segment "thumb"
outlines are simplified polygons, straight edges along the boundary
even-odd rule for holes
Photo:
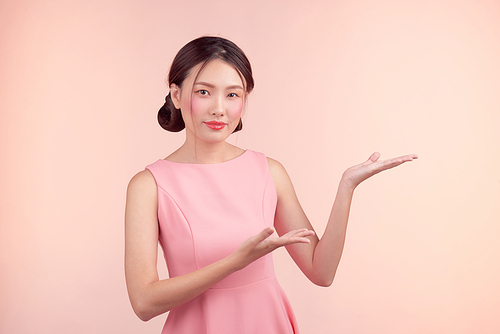
[[[368,159],[368,160],[364,162],[364,165],[368,165],[375,162],[380,158],[381,154],[378,152],[374,152]]]
[[[370,161],[375,162],[380,158],[381,154],[379,152],[375,152],[370,156],[369,160],[372,160]]]
[[[259,243],[263,241],[273,234],[274,232],[274,228],[270,227],[267,227],[258,234],[255,237],[256,244],[257,243]]]

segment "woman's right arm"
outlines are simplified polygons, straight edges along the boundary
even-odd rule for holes
[[[157,185],[151,173],[147,169],[134,176],[128,185],[125,215],[125,274],[129,297],[134,311],[141,320],[146,321],[156,316],[166,312],[196,297],[235,271],[242,269],[255,260],[279,247],[295,243],[309,243],[308,237],[313,231],[303,230],[292,231],[280,237],[270,237],[274,231],[270,228],[264,230],[246,241],[233,253],[227,257],[188,274],[163,280],[159,280],[157,269],[158,235],[159,231],[157,218],[158,204]]]

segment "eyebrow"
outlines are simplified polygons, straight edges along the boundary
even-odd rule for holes
[[[197,82],[193,84],[196,85],[203,85],[208,87],[215,88],[215,85],[205,82]],[[227,86],[226,89],[239,89],[243,90],[243,87],[239,85],[230,85],[232,86]]]

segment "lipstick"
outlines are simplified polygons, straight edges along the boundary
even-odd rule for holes
[[[213,130],[222,130],[226,125],[226,123],[217,121],[208,121],[203,123],[209,128]]]

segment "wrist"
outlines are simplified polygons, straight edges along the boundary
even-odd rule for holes
[[[229,254],[226,258],[222,259],[230,272],[231,273],[233,273],[242,269],[246,266],[242,264],[242,262],[240,258],[236,252]]]
[[[343,176],[340,181],[339,186],[339,191],[344,191],[348,192],[353,193],[357,186],[357,184],[353,184],[352,181],[351,181],[347,179]]]

